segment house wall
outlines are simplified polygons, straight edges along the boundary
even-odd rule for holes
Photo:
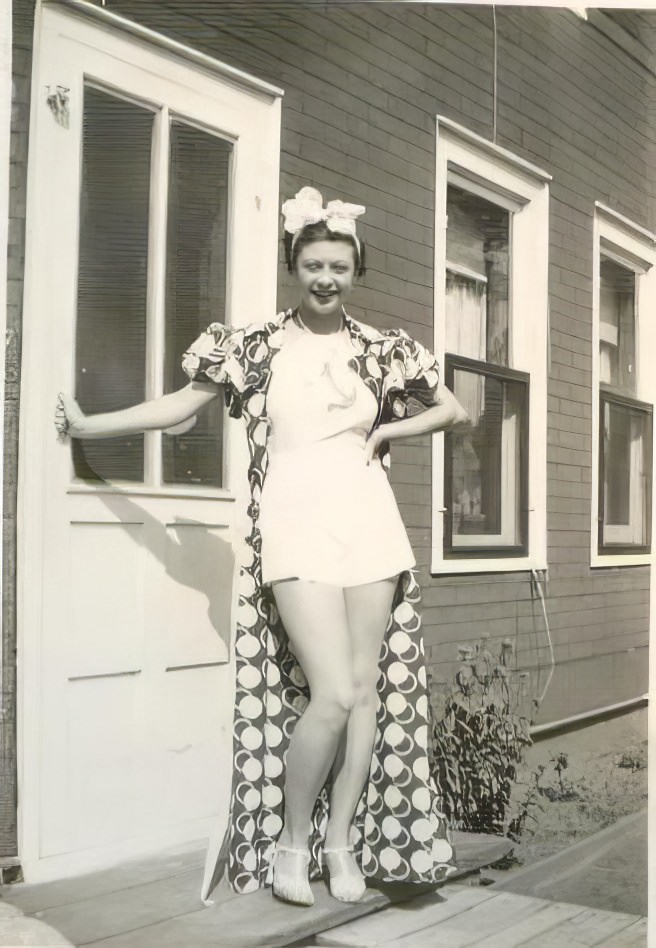
[[[654,228],[654,130],[648,125],[654,85],[648,48],[604,13],[593,10],[587,23],[568,10],[496,8],[498,99],[495,123],[493,89],[494,38],[492,8],[354,3],[304,6],[284,2],[136,4],[135,0],[111,0],[109,7],[284,87],[280,194],[288,197],[303,183],[368,205],[363,231],[368,247],[368,275],[354,298],[353,314],[381,327],[401,324],[428,346],[433,339],[433,227],[436,112],[490,139],[496,123],[497,143],[551,172],[549,437],[548,454],[549,576],[547,606],[557,665],[539,720],[546,720],[634,696],[646,690],[649,568],[589,569],[591,434],[592,210],[596,199],[646,226]],[[436,684],[448,680],[459,644],[483,634],[514,638],[523,668],[546,664],[543,617],[528,574],[430,577],[430,452],[428,439],[393,445],[393,482],[418,558],[424,589],[424,624],[430,664]],[[9,263],[5,549],[5,631],[14,628],[13,568],[15,541],[14,497],[17,424],[32,0],[17,0],[14,27],[14,99]],[[280,307],[292,301],[291,281],[280,263]],[[5,681],[4,695],[14,694],[12,681]]]
[[[313,184],[328,196],[364,203],[368,273],[353,299],[352,314],[382,328],[400,324],[429,347],[433,339],[433,233],[436,114],[442,114],[490,140],[496,124],[496,142],[552,174],[550,212],[550,340],[548,442],[548,582],[545,592],[557,667],[536,720],[544,722],[646,693],[649,614],[649,567],[590,569],[592,289],[594,201],[600,201],[645,227],[655,228],[653,95],[654,77],[649,49],[640,41],[639,21],[627,21],[630,31],[601,11],[591,11],[586,22],[567,9],[443,6],[411,4],[248,2],[210,5],[200,2],[141,4],[133,0],[111,0],[108,7],[283,87],[281,197],[291,196],[303,184]],[[528,573],[430,576],[431,461],[428,438],[393,445],[392,481],[417,555],[424,592],[424,625],[429,664],[437,688],[450,679],[459,643],[478,640],[482,633],[515,641],[520,667],[532,670],[532,691],[540,693],[547,679],[549,654],[540,603]],[[293,301],[293,291],[280,254],[280,308]],[[493,89],[494,16],[496,20],[498,97],[495,117]]]
[[[2,709],[0,719],[0,857],[17,855],[16,799],[16,501],[18,466],[18,438],[21,336],[25,243],[25,213],[34,11],[34,0],[14,0],[12,10],[12,85],[8,216],[6,338],[4,388],[4,441],[2,551]]]

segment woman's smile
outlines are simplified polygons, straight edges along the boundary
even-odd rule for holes
[[[300,293],[299,308],[302,318],[310,330],[321,333],[332,332],[340,327],[343,304],[353,288],[355,277],[355,263],[353,246],[347,242],[339,240],[322,240],[303,247],[297,258],[295,272],[299,285]]]

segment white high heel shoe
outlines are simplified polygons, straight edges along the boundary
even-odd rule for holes
[[[308,878],[308,871],[310,860],[310,852],[306,849],[298,849],[281,845],[276,845],[273,878],[273,891],[275,896],[285,901],[300,905],[309,906],[314,905],[314,898]]]
[[[331,895],[338,900],[348,902],[358,902],[366,892],[366,884],[355,857],[353,847],[342,847],[344,848],[328,849],[324,848],[323,852],[325,856],[329,875],[329,884]]]

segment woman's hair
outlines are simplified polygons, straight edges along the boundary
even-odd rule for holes
[[[312,243],[325,240],[348,243],[353,247],[356,276],[361,277],[365,272],[365,244],[361,241],[356,241],[352,235],[332,231],[327,225],[325,221],[320,221],[315,223],[307,224],[295,235],[285,231],[284,238],[285,261],[289,272],[294,272],[298,256],[303,248]]]

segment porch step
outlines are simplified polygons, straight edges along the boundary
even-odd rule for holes
[[[196,850],[160,856],[85,876],[36,885],[18,884],[6,889],[6,899],[60,931],[75,945],[109,948],[188,948],[221,944],[222,948],[277,948],[375,912],[405,899],[425,895],[432,889],[414,885],[395,885],[369,889],[364,899],[356,904],[340,903],[331,897],[324,882],[313,883],[315,905],[309,908],[291,906],[273,898],[269,889],[246,896],[237,896],[226,888],[218,887],[214,894],[215,905],[204,907],[199,898],[202,875],[203,851]],[[504,838],[455,832],[453,836],[460,877],[501,859],[513,846]]]

